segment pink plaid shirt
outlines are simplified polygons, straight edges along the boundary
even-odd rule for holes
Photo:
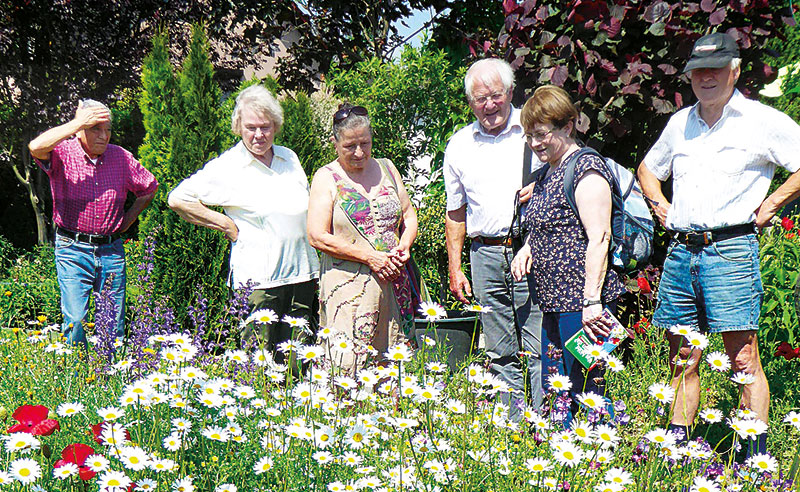
[[[61,141],[51,152],[50,161],[36,161],[49,176],[53,200],[53,220],[56,225],[71,231],[92,234],[109,235],[117,231],[122,223],[127,192],[132,192],[137,198],[155,192],[158,184],[154,176],[137,161],[131,153],[118,146],[109,144],[106,150],[98,159],[96,164],[90,160],[77,137]]]

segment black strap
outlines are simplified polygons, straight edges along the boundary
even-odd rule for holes
[[[529,185],[533,180],[532,159],[532,151],[530,147],[526,142],[524,145],[524,150],[522,168],[522,187]]]

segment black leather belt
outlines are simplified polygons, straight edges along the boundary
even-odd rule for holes
[[[81,242],[99,245],[109,244],[116,240],[119,237],[115,235],[99,235],[76,232],[64,229],[60,227],[56,227],[56,234]]]
[[[675,240],[688,246],[699,246],[712,244],[712,243],[745,235],[756,233],[756,228],[754,223],[747,223],[704,231],[682,232],[675,232],[674,235]]]
[[[501,245],[510,247],[512,243],[510,237],[494,237],[476,236],[471,239],[487,246],[494,246]]]

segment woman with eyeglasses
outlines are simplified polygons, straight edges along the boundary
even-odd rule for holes
[[[308,235],[311,245],[322,252],[320,276],[320,326],[331,328],[332,335],[326,342],[328,359],[334,369],[351,374],[371,360],[380,360],[388,348],[413,337],[413,290],[406,269],[412,244],[417,234],[417,217],[399,174],[390,160],[372,158],[372,131],[367,109],[345,103],[333,116],[333,139],[338,158],[317,171],[311,185],[308,221]]]
[[[611,236],[612,187],[613,177],[601,158],[596,155],[580,155],[575,163],[574,195],[577,208],[577,215],[568,203],[564,190],[565,170],[580,148],[575,136],[578,113],[568,94],[560,87],[549,85],[538,88],[522,109],[521,120],[529,146],[539,160],[547,164],[535,178],[533,193],[528,205],[526,218],[529,234],[525,244],[512,261],[512,273],[517,280],[532,272],[539,288],[540,306],[543,313],[542,336],[542,379],[550,377],[552,367],[570,378],[572,385],[571,395],[587,392],[604,393],[601,370],[596,368],[587,374],[582,365],[564,348],[564,344],[582,328],[593,341],[610,334],[609,323],[602,315],[605,306],[613,312],[618,298],[625,290],[616,272],[609,268],[609,247]],[[561,359],[551,357],[550,345],[562,351]],[[577,409],[573,402],[572,412]]]

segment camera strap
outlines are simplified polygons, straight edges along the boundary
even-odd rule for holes
[[[511,273],[511,260],[509,257],[509,252],[512,259],[515,253],[521,246],[525,239],[522,233],[522,228],[524,217],[520,200],[520,195],[519,190],[515,193],[514,206],[514,212],[511,225],[509,228],[507,237],[512,241],[506,244],[512,244],[511,251],[505,250],[504,255],[506,263],[506,272],[507,283],[509,290],[511,306],[519,353],[523,350],[522,333],[515,302],[515,282]],[[534,173],[532,167],[532,150],[527,142],[523,142],[524,148],[522,163],[522,172],[521,189],[533,182],[534,178]]]

